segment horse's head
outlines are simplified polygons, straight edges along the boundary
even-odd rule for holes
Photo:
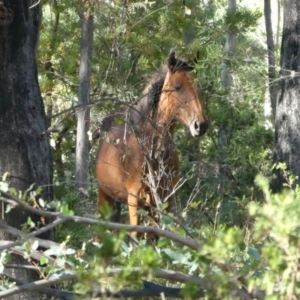
[[[165,111],[170,115],[178,117],[190,130],[192,136],[201,136],[208,130],[208,123],[205,117],[201,100],[197,91],[193,84],[193,77],[191,73],[193,67],[181,60],[176,58],[174,52],[172,52],[169,57],[168,62],[168,71],[166,75],[163,88],[161,101]]]

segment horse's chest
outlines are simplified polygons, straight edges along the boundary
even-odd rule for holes
[[[161,152],[155,157],[145,157],[142,170],[143,170],[143,174],[144,178],[149,178],[149,176],[155,178],[158,182],[161,180],[166,180],[171,179],[171,181],[174,176],[174,174],[175,168],[177,172],[176,161],[176,154],[177,156],[175,149],[166,149],[165,151]]]

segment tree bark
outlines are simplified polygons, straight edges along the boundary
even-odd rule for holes
[[[227,90],[230,90],[232,85],[232,75],[229,69],[230,61],[233,57],[235,49],[235,47],[236,33],[230,30],[230,25],[228,31],[226,34],[226,41],[225,48],[226,60],[223,65],[222,68],[222,83],[223,87]],[[236,9],[236,0],[228,0],[228,5],[227,14],[231,16],[235,15]]]
[[[29,188],[32,183],[43,187],[41,198],[49,202],[52,198],[52,176],[53,172],[50,145],[46,135],[47,121],[41,96],[38,81],[36,59],[36,52],[41,14],[41,3],[31,8],[32,2],[28,0],[18,1],[8,0],[4,3],[0,0],[0,176],[9,171],[10,185],[18,190],[23,191]],[[5,222],[11,226],[18,228],[27,221],[29,214],[19,209],[12,209],[9,213],[5,213],[6,208],[4,204],[0,203],[1,222]],[[22,279],[29,282],[36,279],[36,274],[26,270],[16,269],[9,272],[11,276]],[[24,294],[10,299],[35,299],[33,294]],[[13,239],[0,230],[0,239]],[[13,263],[20,263],[20,258],[12,256]],[[35,222],[40,221],[34,216],[30,216]]]
[[[300,176],[300,129],[300,72],[300,2],[297,0],[284,0],[284,12],[283,31],[281,51],[281,61],[280,90],[278,94],[276,107],[275,128],[275,145],[274,158],[275,162],[281,162],[285,163],[290,171],[296,175]],[[274,187],[275,191],[281,190],[284,180],[280,173]]]
[[[282,4],[280,0],[278,0],[277,3],[277,27],[276,38],[276,42],[275,47],[277,48],[279,44],[279,40],[281,36],[281,10]]]
[[[274,82],[277,76],[276,77],[275,56],[275,49],[273,35],[271,12],[271,5],[270,0],[264,0],[264,10],[265,22],[267,39],[268,61],[268,82],[270,101],[271,105],[272,119],[276,118],[275,117],[276,102],[277,90],[277,84]]]
[[[78,105],[87,105],[89,101],[90,83],[93,37],[94,18],[93,13],[94,4],[93,0],[86,0],[84,3],[84,9],[82,23],[81,53],[80,63],[79,80]],[[88,134],[90,119],[90,111],[88,108],[84,107],[77,112],[77,129],[76,152],[76,186],[83,196],[88,196],[88,178],[89,148],[89,139]]]
[[[226,35],[225,53],[226,57],[224,63],[222,64],[221,77],[222,86],[226,90],[227,94],[224,100],[226,101],[230,92],[232,85],[232,75],[230,71],[230,65],[234,54],[235,48],[236,33],[230,30],[230,23]],[[218,146],[221,151],[227,144],[228,132],[228,128],[225,124],[221,124],[219,129],[218,136]],[[236,0],[228,0],[228,7],[227,12],[228,16],[233,16],[236,12]]]

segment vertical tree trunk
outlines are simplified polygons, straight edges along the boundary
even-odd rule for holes
[[[300,176],[300,129],[300,75],[299,77],[300,68],[300,1],[296,0],[284,0],[284,12],[283,31],[281,51],[281,65],[280,90],[277,97],[275,124],[275,145],[274,158],[275,162],[283,162],[287,164],[288,169],[296,175]],[[279,179],[274,187],[275,191],[282,189],[283,177],[279,175]]]
[[[52,200],[52,161],[49,141],[45,133],[47,128],[47,121],[38,83],[36,59],[36,48],[41,17],[41,5],[39,4],[30,9],[31,1],[12,1],[6,0],[5,4],[0,0],[0,176],[9,171],[10,185],[21,191],[27,190],[32,183],[43,187],[41,198],[47,201]],[[29,215],[20,209],[14,209],[5,214],[5,206],[2,202],[0,206],[1,221],[18,228],[26,221]],[[13,277],[27,281],[31,281],[37,276],[26,270],[17,269],[4,271]],[[35,299],[34,294],[23,294],[9,299]],[[13,238],[0,230],[0,240]],[[13,263],[20,263],[20,258],[12,256]],[[38,221],[32,215],[33,220]]]
[[[84,3],[84,8],[82,22],[81,54],[79,76],[79,81],[78,104],[81,105],[87,105],[89,101],[90,81],[93,39],[94,18],[93,13],[94,4],[93,0],[86,0]],[[88,134],[90,118],[90,110],[86,107],[84,107],[78,111],[77,115],[78,119],[77,124],[76,158],[76,186],[81,193],[83,195],[87,196],[88,174],[89,152],[89,139]]]
[[[230,65],[234,54],[235,48],[236,33],[230,30],[230,24],[226,24],[228,25],[228,31],[226,35],[226,39],[225,50],[226,59],[222,66],[222,70],[221,74],[222,78],[222,84],[223,88],[227,91],[227,98],[229,94],[232,86],[232,75],[230,71]],[[220,151],[227,145],[227,141],[228,129],[226,124],[221,124],[219,129],[218,136],[218,144]],[[228,0],[228,4],[227,15],[230,16],[234,16],[236,9],[236,0]]]
[[[264,8],[265,22],[267,39],[268,59],[268,81],[270,101],[271,105],[272,117],[273,120],[275,117],[276,101],[277,91],[277,84],[273,81],[276,79],[275,56],[275,51],[273,35],[271,12],[271,5],[270,0],[264,0]]]
[[[225,48],[226,60],[223,65],[222,68],[222,83],[223,87],[227,90],[230,90],[232,85],[232,75],[229,70],[230,61],[233,57],[235,49],[235,47],[236,33],[230,30],[230,24],[226,24],[229,25],[228,31],[226,35],[226,43]],[[234,16],[234,15],[236,11],[236,0],[228,0],[228,5],[227,14],[230,16]]]
[[[279,44],[279,39],[281,35],[281,9],[282,5],[281,0],[278,0],[277,3],[277,27],[276,38],[276,42],[275,47],[277,48]]]

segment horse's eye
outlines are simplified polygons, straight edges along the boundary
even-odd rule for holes
[[[174,87],[176,91],[180,91],[182,87],[182,85],[178,84],[177,83]]]

